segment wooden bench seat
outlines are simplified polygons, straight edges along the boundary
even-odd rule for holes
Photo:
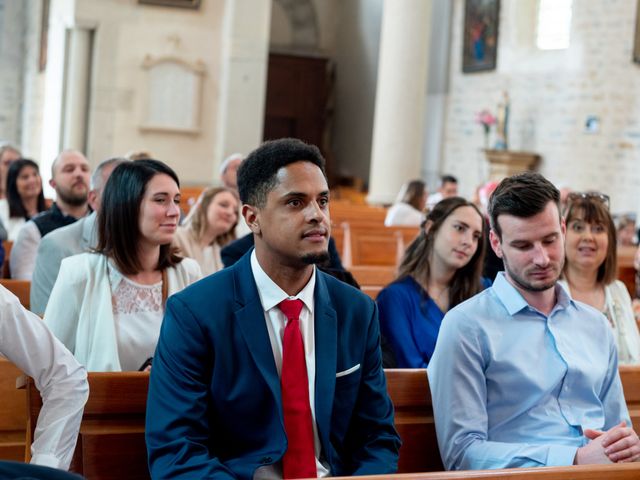
[[[355,225],[348,222],[340,223],[342,249],[340,253],[344,266],[348,269],[355,265],[388,266],[396,267],[400,262],[406,248],[420,232],[418,227],[385,227],[384,225],[370,226]]]
[[[106,373],[93,373],[89,374],[90,395],[83,417],[78,443],[72,464],[72,470],[92,479],[115,479],[148,478],[146,450],[144,440],[144,421],[149,374],[140,372]],[[395,408],[395,425],[403,441],[399,461],[399,473],[412,473],[405,476],[384,475],[384,478],[413,479],[486,479],[490,478],[509,479],[583,479],[587,480],[604,479],[640,479],[640,464],[578,467],[490,470],[492,471],[443,472],[435,432],[435,427],[426,369],[386,369],[387,387]],[[621,367],[620,371],[628,405],[635,425],[640,425],[640,367]],[[29,440],[33,433],[42,401],[31,379],[26,381],[29,410]]]
[[[90,479],[141,479],[150,478],[147,467],[147,456],[144,435],[146,404],[149,379],[149,372],[90,372],[88,376],[90,395],[84,410],[78,441],[70,469]],[[31,378],[24,378],[24,385],[26,389],[29,414],[28,439],[30,445],[35,429],[36,420],[42,405],[41,398]]]
[[[4,259],[1,268],[0,274],[0,278],[10,278],[10,262],[9,264],[10,257],[10,253],[13,245],[13,241],[7,240],[3,240],[3,246],[5,253]]]
[[[26,404],[26,396],[25,391],[16,389],[16,380],[23,374],[14,364],[0,356],[0,460],[24,461],[25,457],[27,413]]]
[[[627,288],[632,298],[634,298],[636,290],[635,282],[636,272],[633,263],[637,247],[623,246],[618,248],[617,269],[616,278],[622,281]]]
[[[360,286],[378,286],[383,287],[394,281],[396,277],[396,269],[394,266],[376,265],[354,265],[349,270]]]
[[[590,465],[563,467],[546,467],[487,470],[439,472],[387,475],[361,476],[357,480],[488,480],[493,479],[504,480],[640,480],[640,463],[630,464],[600,465]],[[355,477],[333,477],[338,480],[352,479]]]
[[[0,279],[0,284],[5,288],[14,294],[19,300],[22,305],[28,310],[30,309],[30,286],[31,282],[27,280],[7,279]]]

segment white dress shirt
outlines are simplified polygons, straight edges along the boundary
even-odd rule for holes
[[[57,468],[68,469],[75,447],[84,407],[88,397],[88,387],[86,371],[63,345],[48,329],[40,318],[23,308],[16,297],[0,285],[0,352],[34,380],[43,400],[43,405],[38,418],[33,443],[31,447],[32,456],[31,463]]]
[[[24,224],[19,230],[11,250],[10,257],[10,261],[11,279],[27,280],[31,281],[35,263],[38,248],[42,238],[37,226],[32,220]]]
[[[420,226],[422,222],[425,218],[425,214],[416,209],[412,206],[402,201],[391,206],[388,210],[385,218],[384,225],[388,227],[393,226]]]
[[[8,237],[7,239],[13,242],[17,239],[18,233],[19,231],[26,222],[24,217],[10,217],[9,212],[9,205],[7,199],[0,199],[0,221],[6,229]]]
[[[300,299],[304,305],[299,318],[305,353],[309,390],[309,398],[311,410],[317,473],[317,477],[325,477],[329,475],[328,464],[324,464],[320,461],[321,449],[315,418],[315,351],[314,328],[314,293],[316,277],[316,271],[314,267],[312,276],[307,284],[295,297],[291,297],[278,286],[264,271],[259,264],[254,250],[251,255],[251,268],[263,309],[267,328],[278,374],[281,378],[282,364],[282,340],[287,319],[277,306],[285,299]],[[281,463],[258,468],[254,475],[254,479],[269,479],[282,478],[282,470]]]

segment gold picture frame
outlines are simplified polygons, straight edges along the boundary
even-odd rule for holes
[[[202,0],[138,0],[138,4],[161,6],[182,8],[193,9],[199,9]]]

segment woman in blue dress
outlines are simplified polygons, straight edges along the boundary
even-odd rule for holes
[[[485,246],[484,223],[481,213],[474,204],[460,197],[454,197],[441,200],[428,214],[418,237],[410,244],[398,269],[398,278],[380,292],[377,298],[382,333],[389,341],[395,353],[398,368],[426,368],[433,353],[440,325],[445,314],[449,309],[469,298],[488,286],[489,282],[481,277]]]

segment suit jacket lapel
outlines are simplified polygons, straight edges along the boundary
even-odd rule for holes
[[[235,320],[242,334],[251,355],[259,371],[264,378],[272,392],[279,406],[281,402],[281,388],[265,320],[264,314],[250,266],[250,250],[234,265],[234,289],[236,305]]]
[[[337,315],[330,302],[329,294],[321,271],[317,270],[317,275],[314,299],[315,305],[315,338],[316,360],[315,403],[316,419],[319,435],[325,454],[331,449],[328,450],[331,419],[335,387],[335,378],[337,362]]]

